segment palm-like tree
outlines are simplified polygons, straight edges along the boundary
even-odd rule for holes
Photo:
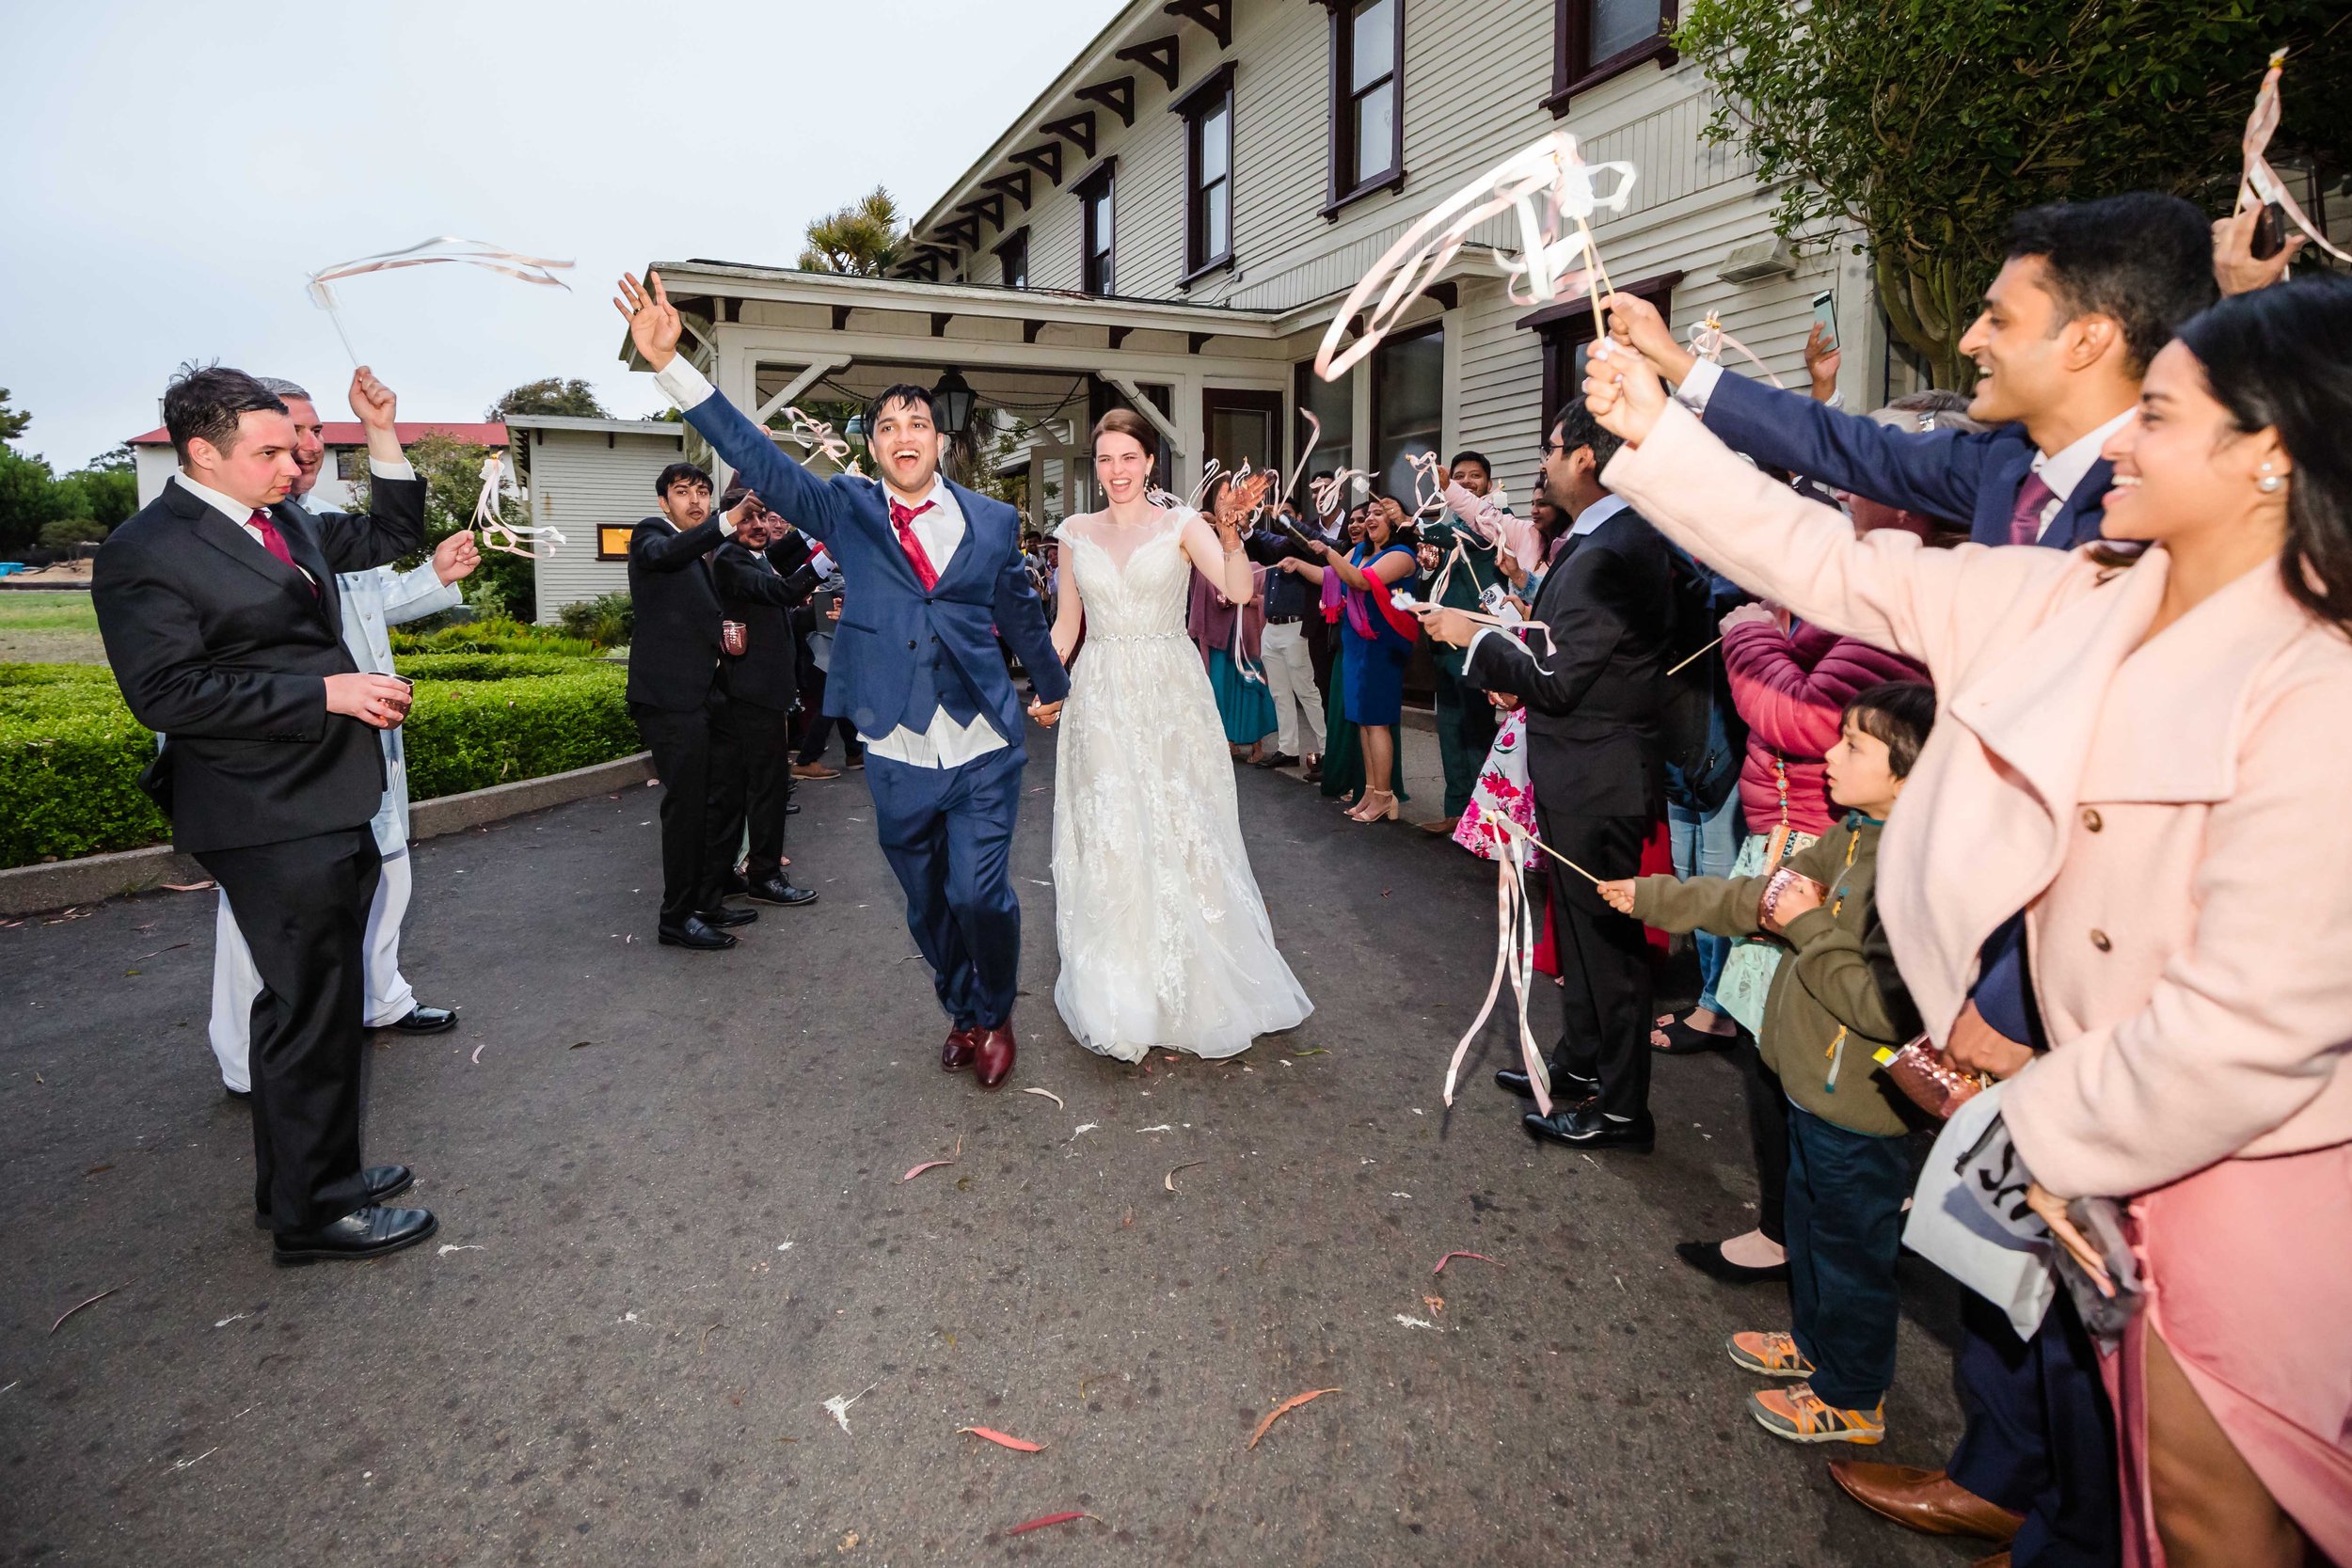
[[[908,238],[893,197],[880,185],[861,200],[808,224],[805,232],[806,245],[797,263],[801,269],[867,277],[880,277],[898,261]]]

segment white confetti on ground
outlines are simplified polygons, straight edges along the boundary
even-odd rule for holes
[[[214,1326],[217,1330],[225,1327],[230,1323],[246,1317],[248,1315],[242,1313],[236,1313],[215,1323]]]
[[[445,1243],[438,1248],[438,1256],[446,1257],[453,1253],[469,1250],[485,1250],[483,1244],[462,1244]]]
[[[1161,1124],[1138,1129],[1138,1132],[1145,1133],[1159,1133],[1171,1132],[1176,1130],[1173,1124]]]
[[[844,1397],[837,1396],[822,1402],[823,1407],[830,1413],[846,1434],[851,1431],[847,1416],[848,1408],[872,1390],[879,1384],[871,1384],[855,1395]]]
[[[776,1250],[780,1252],[784,1252],[791,1250],[796,1243],[791,1241],[787,1241],[780,1243]]]
[[[1405,1314],[1394,1314],[1394,1321],[1401,1325],[1438,1331],[1437,1325],[1430,1322]]]

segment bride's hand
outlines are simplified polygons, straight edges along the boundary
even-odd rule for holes
[[[1042,727],[1051,728],[1057,721],[1062,706],[1060,701],[1049,705],[1039,701],[1032,701],[1026,711],[1028,716]]]
[[[1651,432],[1666,404],[1666,395],[1662,381],[1637,352],[1604,339],[1589,354],[1583,391],[1586,406],[1600,424],[1637,449]]]

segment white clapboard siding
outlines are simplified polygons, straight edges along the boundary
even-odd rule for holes
[[[650,422],[644,433],[517,429],[514,436],[530,441],[530,488],[532,523],[561,528],[567,542],[536,564],[536,620],[552,623],[564,605],[628,589],[626,560],[598,561],[596,548],[598,525],[631,524],[655,512],[654,483],[662,467],[680,458],[682,426]]]

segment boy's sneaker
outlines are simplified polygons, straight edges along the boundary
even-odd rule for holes
[[[1783,1389],[1765,1389],[1750,1397],[1750,1412],[1768,1432],[1786,1440],[1802,1443],[1846,1442],[1867,1445],[1879,1444],[1884,1437],[1883,1402],[1867,1411],[1830,1406],[1812,1391],[1808,1383],[1800,1382]]]
[[[1733,1335],[1726,1342],[1732,1363],[1749,1372],[1771,1377],[1798,1379],[1809,1377],[1816,1369],[1800,1352],[1791,1334],[1785,1332],[1744,1332]]]

